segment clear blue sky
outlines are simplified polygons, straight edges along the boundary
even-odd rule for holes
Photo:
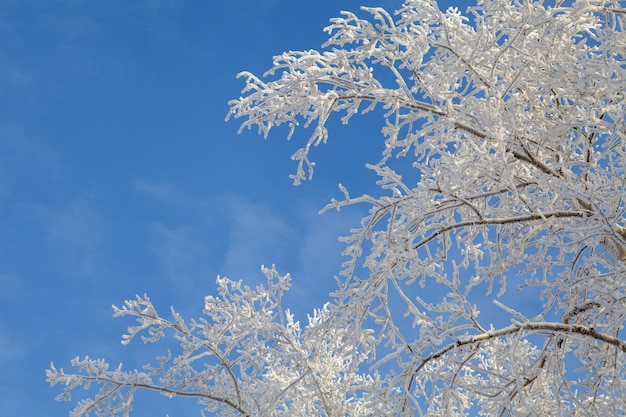
[[[111,305],[146,292],[165,314],[172,304],[188,319],[200,315],[204,295],[214,291],[215,276],[223,275],[255,285],[264,280],[259,266],[275,263],[279,271],[293,273],[294,287],[286,301],[300,318],[326,300],[341,262],[339,236],[357,224],[362,214],[358,208],[319,216],[316,212],[332,198],[341,196],[336,187],[339,181],[357,194],[372,186],[375,178],[363,165],[375,161],[381,150],[380,122],[357,117],[349,127],[333,125],[329,145],[316,150],[312,157],[318,162],[315,179],[295,189],[288,176],[296,167],[289,157],[299,144],[284,141],[286,131],[277,131],[265,142],[253,131],[237,136],[238,122],[224,123],[228,100],[239,96],[243,81],[234,78],[241,69],[261,74],[271,66],[271,57],[287,50],[319,48],[326,38],[321,29],[341,10],[357,10],[362,3],[354,0],[322,0],[311,2],[284,0],[175,1],[3,0],[0,9],[0,415],[25,417],[66,416],[73,404],[53,401],[60,389],[48,387],[43,373],[51,361],[67,370],[71,358],[78,356],[104,357],[129,369],[154,360],[155,350],[137,343],[124,347],[118,342],[129,321],[111,318]],[[135,416],[194,415],[195,404],[151,400],[137,405]],[[400,0],[367,1],[394,11]],[[303,140],[304,131],[293,140]]]

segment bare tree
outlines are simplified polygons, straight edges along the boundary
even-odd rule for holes
[[[140,322],[125,339],[147,330],[147,341],[156,341],[171,327],[182,346],[177,358],[166,357],[145,372],[110,371],[104,361],[74,360],[80,372],[70,375],[51,367],[47,380],[67,385],[62,398],[78,386],[100,383],[102,388],[94,398],[79,403],[74,415],[128,413],[135,389],[152,389],[168,395],[195,397],[206,410],[244,416],[315,415],[552,416],[615,415],[626,409],[625,341],[620,332],[626,317],[626,234],[624,230],[626,43],[624,6],[616,1],[588,0],[547,4],[541,1],[480,1],[464,15],[454,8],[441,12],[435,1],[409,0],[393,15],[381,8],[362,8],[365,19],[347,11],[327,28],[330,38],[321,51],[289,52],[275,58],[273,67],[262,79],[246,72],[243,97],[232,101],[229,117],[242,118],[242,128],[256,127],[265,136],[274,126],[311,126],[313,134],[293,156],[299,165],[293,177],[295,185],[312,176],[314,164],[308,157],[312,148],[328,140],[327,121],[337,113],[345,124],[356,114],[370,112],[384,121],[382,159],[369,167],[379,175],[378,194],[353,197],[340,185],[344,197],[329,204],[326,209],[365,203],[370,212],[345,239],[347,260],[339,288],[302,330],[280,303],[281,295],[288,287],[289,278],[267,268],[268,285],[254,290],[224,279],[219,280],[220,298],[206,297],[205,318],[186,324],[176,313],[170,321],[160,318],[146,297],[131,301],[115,315],[135,315]]]

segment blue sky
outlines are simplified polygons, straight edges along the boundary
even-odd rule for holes
[[[251,131],[237,136],[238,122],[224,122],[228,100],[238,97],[244,82],[234,77],[242,69],[261,74],[271,66],[271,57],[284,51],[317,48],[326,40],[322,28],[342,10],[356,10],[363,3],[351,0],[324,0],[305,2],[289,0],[169,1],[5,0],[0,3],[0,303],[0,414],[25,417],[66,416],[74,404],[53,401],[60,389],[50,389],[43,373],[52,361],[66,369],[74,356],[104,357],[129,369],[153,360],[155,350],[137,343],[124,347],[118,342],[129,322],[112,318],[111,305],[146,292],[164,313],[173,304],[187,319],[200,315],[204,295],[215,291],[215,277],[222,274],[254,285],[264,280],[259,266],[275,263],[279,271],[293,274],[294,286],[286,301],[301,319],[313,308],[321,305],[335,285],[333,277],[340,269],[342,245],[336,239],[358,223],[363,213],[357,208],[317,215],[330,198],[341,196],[336,183],[343,183],[356,195],[373,186],[375,178],[363,165],[376,161],[381,150],[380,121],[354,117],[349,127],[332,124],[329,145],[315,150],[316,172],[314,180],[294,188],[288,176],[296,167],[289,157],[300,144],[285,142],[286,131],[276,130],[267,142]],[[145,402],[142,396],[135,415],[194,415],[195,403]],[[394,10],[401,1],[381,0],[366,3]],[[292,141],[302,140],[308,133],[300,132]]]

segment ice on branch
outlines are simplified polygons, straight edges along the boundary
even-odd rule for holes
[[[154,343],[171,333],[180,344],[180,351],[173,353],[168,351],[153,364],[146,365],[144,371],[123,371],[121,364],[113,370],[103,359],[75,358],[71,363],[78,371],[70,375],[52,365],[46,374],[51,385],[61,384],[65,387],[58,399],[70,400],[75,389],[81,386],[89,390],[93,384],[99,387],[94,397],[79,401],[72,416],[100,415],[104,416],[129,415],[136,390],[151,390],[170,397],[194,397],[205,410],[223,415],[263,416],[288,416],[385,414],[389,404],[379,402],[374,394],[386,384],[376,375],[363,375],[358,366],[372,354],[373,340],[368,331],[338,323],[330,303],[312,313],[304,329],[282,305],[282,295],[290,286],[290,275],[281,275],[273,268],[263,268],[268,284],[253,289],[223,277],[217,280],[219,296],[207,296],[202,318],[186,322],[172,309],[170,318],[161,317],[146,296],[127,301],[122,308],[114,307],[115,315],[134,317],[139,324],[130,328],[122,340],[125,345],[140,333],[144,343]]]
[[[381,8],[368,8],[333,19],[326,30],[330,40],[319,50],[287,52],[274,58],[273,66],[262,78],[245,72],[242,97],[231,101],[228,117],[241,121],[241,129],[256,128],[264,137],[281,124],[289,127],[288,137],[297,142],[295,185],[313,174],[312,148],[329,141],[333,119],[346,123],[365,113],[381,131],[362,140],[380,139],[381,160],[363,162],[380,178],[366,195],[356,196],[340,185],[340,194],[325,209],[362,205],[368,210],[359,225],[346,225],[344,270],[329,301],[301,328],[280,302],[288,280],[267,269],[268,286],[254,290],[227,280],[219,280],[220,297],[208,297],[204,319],[184,324],[181,319],[165,320],[155,314],[146,296],[115,312],[138,317],[125,342],[141,332],[146,341],[159,341],[172,328],[181,344],[181,356],[149,370],[149,376],[164,383],[146,382],[143,375],[110,371],[99,363],[82,366],[76,375],[50,369],[49,380],[67,385],[66,395],[76,386],[100,382],[105,388],[93,398],[106,409],[123,410],[137,387],[194,397],[209,411],[221,409],[225,415],[424,416],[575,416],[618,415],[626,409],[626,342],[622,330],[626,319],[626,192],[626,35],[624,2],[600,0],[511,1],[481,0],[463,12],[455,8],[442,11],[433,0],[407,0],[394,14]]]

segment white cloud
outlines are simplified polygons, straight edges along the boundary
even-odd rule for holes
[[[175,188],[171,183],[165,182],[150,181],[143,179],[133,179],[132,186],[134,191],[139,194],[150,198],[162,204],[173,206],[193,207],[194,205],[203,204],[199,201],[194,201]]]
[[[44,144],[30,138],[21,128],[9,125],[0,125],[0,202],[3,197],[9,197],[12,191],[31,186],[30,182],[36,181],[39,191],[56,184],[63,178],[64,170],[56,154]]]
[[[293,221],[282,213],[274,211],[266,205],[260,202],[256,202],[234,195],[228,195],[215,200],[220,212],[226,215],[228,233],[227,249],[220,265],[220,273],[227,275],[235,279],[260,276],[259,269],[262,264],[269,265],[273,263],[279,263],[294,256],[297,252],[298,239]]]
[[[32,203],[22,203],[22,208],[43,232],[47,248],[43,254],[50,257],[47,261],[65,277],[96,280],[106,278],[105,265],[103,250],[106,233],[106,223],[94,205],[86,199],[79,198],[65,205],[55,207],[48,205]]]
[[[5,363],[11,363],[24,357],[28,350],[19,340],[20,338],[12,333],[8,328],[4,321],[0,319],[0,364]]]
[[[159,203],[151,213],[157,220],[148,226],[151,238],[151,247],[158,263],[174,288],[190,294],[211,291],[213,280],[217,274],[236,280],[243,279],[247,285],[253,286],[266,282],[259,267],[275,264],[280,273],[291,273],[293,278],[292,289],[287,295],[287,302],[291,308],[304,314],[327,300],[329,292],[336,288],[334,277],[341,270],[343,244],[337,241],[339,236],[347,234],[350,228],[357,225],[363,213],[358,209],[318,214],[320,204],[299,200],[279,206],[233,194],[204,198],[195,197],[184,193],[169,183],[135,180],[134,185],[135,192]]]
[[[186,287],[202,278],[206,278],[209,269],[210,249],[206,239],[198,235],[198,230],[188,226],[168,226],[160,222],[155,222],[149,226],[151,238],[150,248],[155,255],[158,263],[162,268],[166,276],[171,282],[173,287]]]
[[[0,127],[0,224],[4,231],[0,239],[0,254],[9,257],[0,268],[0,273],[7,273],[9,266],[23,270],[33,270],[29,262],[19,263],[23,259],[37,259],[38,270],[49,268],[62,272],[62,276],[101,277],[101,249],[106,227],[96,203],[88,196],[74,196],[69,192],[75,185],[68,176],[68,172],[57,153],[47,145],[31,138],[21,128],[4,125]]]

